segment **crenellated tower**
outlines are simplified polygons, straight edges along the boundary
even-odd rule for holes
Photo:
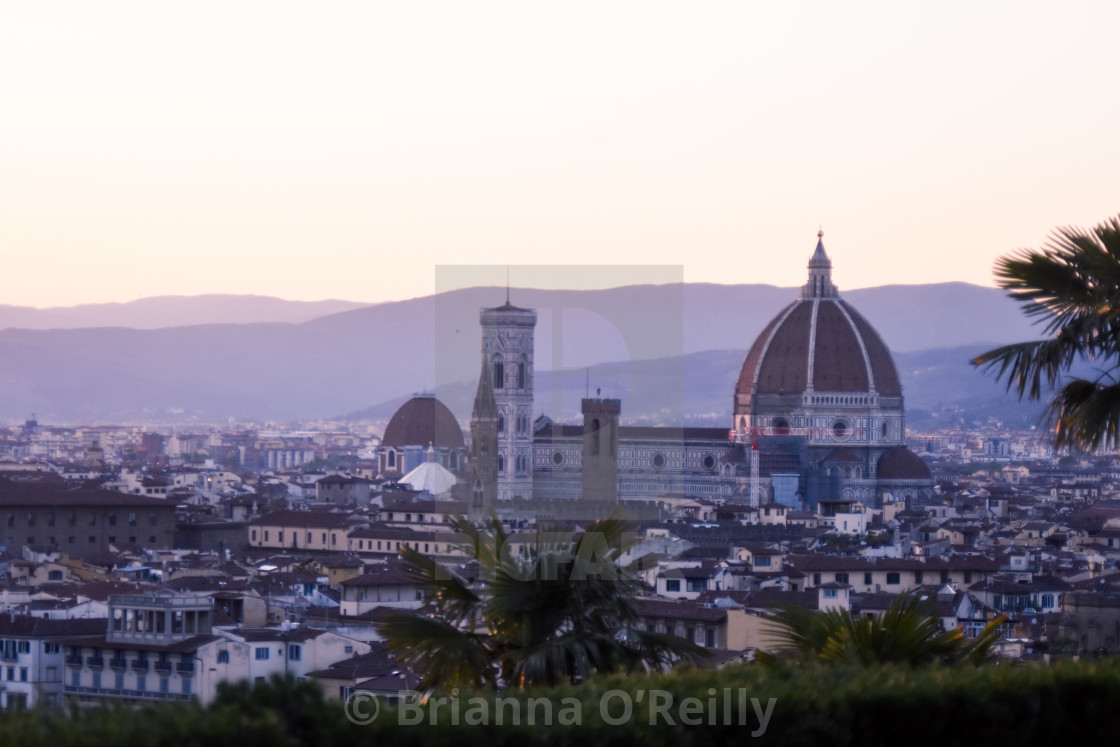
[[[618,500],[618,481],[619,469],[618,458],[619,420],[621,409],[621,399],[582,399],[581,407],[583,416],[582,481],[582,497],[585,501],[597,503],[616,504]]]

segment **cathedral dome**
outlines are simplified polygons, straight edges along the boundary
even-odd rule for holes
[[[873,327],[849,304],[839,298],[830,278],[831,265],[820,239],[809,265],[809,282],[803,287],[801,297],[785,308],[767,325],[751,347],[744,361],[736,387],[736,395],[799,394],[807,391],[836,393],[875,393],[885,396],[902,396],[900,380],[889,350]]]
[[[879,459],[877,472],[879,480],[931,480],[931,473],[927,464],[916,454],[905,447],[895,447],[885,452]]]
[[[382,442],[384,446],[398,447],[431,445],[437,448],[462,448],[464,443],[462,432],[454,416],[448,408],[431,394],[421,394],[413,397],[398,409],[389,422],[386,428]]]

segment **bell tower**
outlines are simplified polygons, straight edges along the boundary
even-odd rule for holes
[[[537,314],[535,310],[513,306],[508,299],[503,306],[479,310],[482,332],[482,361],[491,381],[496,410],[497,446],[496,450],[497,500],[532,499],[532,436],[534,337]]]

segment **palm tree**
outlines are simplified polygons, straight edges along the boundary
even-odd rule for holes
[[[1074,446],[1087,450],[1120,446],[1120,381],[1116,375],[1120,368],[1120,218],[1112,218],[1088,230],[1069,227],[1058,228],[1041,250],[1020,250],[997,261],[995,272],[998,284],[1024,305],[1023,312],[1041,325],[1046,339],[1004,346],[984,353],[971,362],[997,374],[997,379],[1007,374],[1007,387],[1022,399],[1041,400],[1045,391],[1061,385],[1050,399],[1044,418],[1055,427],[1055,446]],[[1091,380],[1067,375],[1072,365],[1081,360],[1092,361],[1100,374]]]
[[[919,592],[899,594],[882,617],[854,616],[847,610],[813,611],[796,607],[785,607],[769,621],[771,650],[758,654],[759,661],[770,663],[793,659],[804,663],[821,662],[867,666],[878,662],[918,666],[933,664],[982,663],[991,657],[992,646],[999,636],[999,628],[1007,618],[1002,616],[990,621],[976,638],[965,638],[961,629],[942,630],[936,611]]]
[[[392,652],[421,676],[429,689],[547,685],[576,681],[595,672],[665,668],[682,659],[694,661],[706,656],[705,650],[677,637],[637,629],[637,615],[630,601],[642,588],[634,574],[616,563],[623,550],[624,523],[615,516],[597,523],[577,538],[567,541],[543,536],[524,557],[514,557],[510,551],[510,539],[496,517],[482,532],[460,517],[452,522],[461,549],[478,565],[479,581],[474,584],[415,550],[401,549],[401,558],[409,574],[427,587],[435,607],[430,615],[398,614],[387,616],[378,626]]]

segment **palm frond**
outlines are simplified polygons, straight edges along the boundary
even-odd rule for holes
[[[899,594],[882,616],[854,616],[846,610],[813,611],[795,607],[782,608],[769,622],[767,649],[757,657],[761,662],[771,664],[791,659],[805,663],[818,662],[864,666],[881,663],[892,663],[912,666],[980,660],[989,651],[994,638],[988,635],[969,642],[959,630],[942,630],[936,611],[920,591]]]
[[[1073,446],[1090,450],[1120,445],[1120,384],[1105,385],[1076,378],[1064,386],[1054,395],[1045,412],[1047,422],[1056,426],[1054,440],[1056,447]]]
[[[497,517],[478,530],[462,519],[450,523],[480,567],[480,584],[474,588],[456,574],[414,550],[402,550],[401,557],[412,576],[426,587],[435,601],[434,617],[390,616],[378,626],[392,650],[424,677],[430,687],[449,687],[455,684],[496,685],[557,684],[598,672],[653,668],[666,669],[677,662],[703,659],[705,650],[679,638],[634,630],[637,616],[632,600],[642,588],[634,573],[617,567],[617,561],[633,538],[628,537],[629,525],[616,515],[591,526],[581,535],[541,532],[538,540],[516,555]]]
[[[612,671],[625,656],[623,647],[610,636],[581,633],[566,633],[511,652],[510,657],[514,681],[523,685],[556,685],[587,677],[596,671]]]
[[[628,629],[624,632],[628,639],[634,641],[634,648],[640,655],[639,659],[632,661],[628,668],[633,669],[642,666],[657,670],[665,671],[679,663],[701,664],[712,658],[711,651],[683,638],[673,635],[646,630]]]
[[[1108,375],[1120,368],[1120,217],[1110,219],[1089,230],[1067,227],[1058,228],[1040,250],[1019,250],[997,261],[995,272],[997,283],[1022,305],[1024,313],[1042,327],[1045,339],[1000,347],[976,357],[971,363],[1006,381],[1007,391],[1015,391],[1020,399],[1038,401],[1058,386],[1057,394],[1053,394],[1046,415],[1048,424],[1056,425],[1055,444],[1094,449],[1103,446],[1120,446],[1120,410],[1113,405],[1114,395],[1104,383],[1075,381],[1062,385],[1062,376],[1081,358],[1105,366]]]
[[[763,651],[771,657],[809,659],[816,658],[824,648],[828,640],[840,625],[840,621],[825,611],[821,613],[801,607],[791,605],[780,607],[763,627]]]
[[[1000,615],[987,623],[980,633],[972,639],[966,639],[959,651],[958,660],[963,663],[978,665],[990,662],[996,656],[994,646],[1001,636],[1001,627],[1007,620],[1007,615]]]
[[[463,686],[479,687],[492,683],[493,677],[485,637],[463,630],[440,619],[404,614],[388,615],[377,624],[378,631],[386,640],[386,645],[400,661],[422,675],[425,685],[430,688],[442,687],[447,688]]]
[[[481,599],[465,580],[452,570],[438,563],[431,558],[409,547],[404,547],[398,552],[406,572],[410,577],[425,586],[443,615],[457,623],[470,619],[482,603]]]
[[[1064,341],[1057,339],[1011,344],[988,351],[972,360],[972,365],[980,367],[989,372],[994,371],[997,380],[1007,374],[1006,385],[1007,392],[1014,390],[1019,398],[1034,401],[1040,400],[1044,393],[1056,385],[1063,371],[1069,367],[1077,356],[1078,350]]]

